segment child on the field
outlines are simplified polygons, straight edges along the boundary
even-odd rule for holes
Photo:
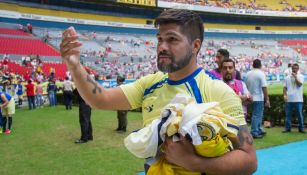
[[[0,134],[3,133],[2,126],[2,111],[0,107]]]
[[[0,92],[0,104],[1,110],[2,110],[4,114],[2,118],[2,122],[3,122],[2,126],[3,130],[2,130],[5,134],[9,134],[11,133],[12,121],[13,123],[12,117],[14,113],[15,115],[15,102],[13,97],[7,93],[3,92]],[[8,122],[8,127],[6,127],[6,125]]]

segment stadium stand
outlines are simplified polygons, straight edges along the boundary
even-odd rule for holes
[[[22,66],[19,64],[18,63],[9,61],[8,64],[8,71],[11,72],[21,75],[29,74],[31,71],[29,68]],[[2,63],[3,65],[3,62]]]
[[[166,0],[162,0],[162,1],[179,3],[196,5],[207,6],[212,6],[226,8],[248,9],[258,10],[262,10],[283,11],[295,11],[306,12],[307,3],[303,0],[269,0],[271,1],[263,0],[252,0],[254,1],[248,0],[228,0],[224,1],[212,0],[205,1],[189,0],[171,0],[173,1]]]
[[[280,43],[293,47],[297,52],[302,54],[303,56],[307,56],[307,40],[281,40]]]
[[[62,60],[59,53],[57,49],[51,46],[55,39],[61,39],[61,29],[53,30],[48,30],[51,32],[45,33],[42,31],[48,31],[47,27],[41,30],[37,29],[37,36],[34,32],[34,35],[27,33],[27,30],[23,30],[25,26],[18,24],[0,23],[1,28],[0,29],[0,56],[2,53],[4,57],[9,54],[9,59],[7,63],[8,69],[4,70],[24,77],[28,77],[39,64],[42,65],[42,72],[47,76],[49,75],[51,69],[55,69],[55,77],[58,79],[64,79],[66,75],[66,65],[62,63]],[[89,41],[84,45],[88,46],[84,49],[91,49],[99,44],[93,41]],[[94,74],[98,74],[96,72],[89,68],[87,69]],[[41,64],[35,58],[39,58],[44,64]],[[54,45],[58,45],[60,43],[55,41]],[[2,59],[1,66],[4,62]],[[24,60],[28,58],[28,62]],[[46,39],[46,34],[48,36]]]
[[[86,3],[87,10],[84,8],[77,14],[74,8],[69,8],[52,3],[42,5],[21,1],[24,3],[8,3],[6,1],[0,4],[0,8],[8,4],[8,9],[24,14],[30,14],[60,17],[71,21],[67,23],[51,21],[24,19],[20,19],[14,20],[16,29],[19,22],[24,25],[27,23],[32,23],[34,27],[33,32],[34,36],[24,36],[4,34],[0,34],[0,44],[2,38],[9,39],[14,39],[23,43],[32,41],[28,45],[33,45],[33,41],[37,41],[54,51],[53,48],[59,49],[59,45],[61,41],[61,34],[64,29],[73,24],[79,33],[80,39],[83,44],[81,51],[81,61],[87,66],[101,74],[109,78],[114,78],[119,74],[124,74],[131,78],[137,78],[156,71],[155,54],[156,44],[155,33],[155,29],[145,29],[141,27],[123,27],[126,23],[137,24],[144,24],[143,27],[146,27],[147,18],[156,12],[153,9],[147,11],[153,10],[149,15],[144,14],[137,17],[122,17],[125,13],[135,11],[139,12],[145,9],[135,8],[130,8],[110,6],[109,11],[114,8],[120,8],[122,12],[113,13],[114,16],[109,16],[105,14],[94,13],[91,5]],[[306,24],[301,22],[304,19],[291,18],[292,23],[287,22],[288,18],[267,18],[263,20],[260,18],[252,18],[244,16],[228,15],[219,15],[207,13],[202,14],[205,20],[205,27],[211,29],[217,29],[217,32],[210,31],[205,33],[206,38],[199,56],[199,63],[204,67],[208,69],[215,67],[214,59],[216,50],[220,48],[225,48],[229,50],[232,58],[236,60],[239,69],[243,72],[250,70],[252,60],[256,58],[262,59],[266,67],[265,70],[267,74],[274,73],[281,73],[286,65],[285,63],[297,61],[302,62],[306,61],[306,48],[284,43],[286,41],[291,41],[300,38],[307,38],[306,34],[299,32],[289,34],[272,32],[271,30],[306,30]],[[45,52],[46,49],[39,49],[34,51],[31,47],[32,51],[27,53],[21,53],[10,51],[11,58],[21,59],[16,54],[39,54],[44,62],[43,72],[48,72],[52,66],[58,67],[56,71],[56,76],[65,76],[66,68],[62,63],[58,53],[56,55],[51,51]],[[112,26],[89,25],[85,24],[83,20],[107,21]],[[241,8],[235,4],[249,3],[252,1],[229,1],[230,7]],[[261,26],[261,30],[270,30],[261,34],[244,30],[255,30],[255,24]],[[224,29],[236,29],[229,32],[222,32]],[[75,5],[82,2],[70,1]],[[211,23],[214,16],[216,18],[215,23]],[[3,21],[13,22],[13,20],[3,19]],[[303,24],[300,26],[290,26],[293,24]],[[98,6],[108,7],[100,4],[95,4]],[[281,27],[280,24],[286,24],[288,25]],[[262,4],[260,0],[256,4]],[[8,52],[2,51],[3,55]],[[16,45],[9,48],[16,48]],[[208,1],[210,4],[214,1]],[[271,9],[271,4],[268,3]]]
[[[155,57],[156,41],[154,35],[147,35],[135,33],[134,34],[97,32],[85,30],[79,30],[81,40],[83,44],[81,49],[82,55],[82,62],[100,74],[105,75],[109,78],[114,78],[119,74],[125,74],[132,78],[138,78],[149,73],[156,71],[155,64]],[[266,73],[280,73],[284,68],[280,62],[286,63],[292,61],[307,59],[296,50],[296,44],[291,45],[286,43],[293,40],[282,40],[280,41],[272,39],[248,39],[233,37],[229,33],[228,38],[207,37],[200,52],[199,61],[204,67],[210,69],[216,66],[214,62],[215,51],[219,48],[226,48],[231,52],[231,57],[238,61],[238,68],[243,72],[250,70],[252,60],[256,58],[261,58],[267,66]],[[62,29],[52,28],[42,28],[36,27],[34,31],[35,36],[43,40],[48,35],[46,42],[50,43],[55,48],[59,49]],[[65,77],[66,67],[61,62],[59,55],[50,55],[47,57],[41,57],[44,62],[43,72],[49,73],[51,67],[56,67],[56,77]],[[297,40],[298,44],[303,40]],[[20,57],[15,59],[17,62]],[[26,70],[21,73],[24,74]]]
[[[297,45],[296,46],[302,45],[303,46],[307,46],[307,40],[281,40],[280,43],[288,45],[293,45],[291,46],[295,45],[293,46]]]
[[[59,52],[47,45],[43,42],[41,40],[35,39],[12,38],[3,37],[0,37],[0,53],[4,54],[6,53],[22,55],[27,55],[32,54],[46,56],[60,56],[59,53]]]
[[[306,55],[307,57],[307,49],[306,48],[302,48],[300,52],[303,54],[301,55]]]
[[[264,0],[257,0],[256,2],[257,6],[263,7],[267,7],[265,9],[269,10],[284,11],[302,11],[306,12],[307,11],[306,6],[307,8],[307,4],[306,1],[302,0],[272,0],[268,1]]]
[[[0,0],[0,8],[15,11],[22,13],[29,14],[53,16],[67,18],[75,21],[79,19],[82,20],[95,20],[100,21],[115,22],[146,25],[153,22],[153,20],[163,9],[156,8],[146,9],[139,8],[128,6],[114,6],[114,2],[111,6],[108,2],[98,4],[96,3],[89,3],[78,1],[70,1],[68,2],[64,1],[60,3],[59,1],[50,1],[46,4],[42,5],[35,3],[30,3],[31,1],[27,1],[19,0],[23,2],[21,3],[14,1],[8,1]],[[307,24],[303,18],[283,17],[282,18],[276,17],[273,18],[269,17],[263,18],[244,15],[232,15],[213,13],[200,14],[202,16],[207,28],[232,29],[236,29],[255,30],[256,27],[260,27],[263,30],[307,30]],[[57,24],[57,26],[69,27],[63,23],[64,24]],[[139,14],[136,16],[130,18],[131,14]],[[19,23],[25,23],[26,20],[22,19]],[[43,22],[41,21],[34,24],[37,26]],[[50,27],[54,27],[53,23]],[[37,2],[33,0],[32,0],[32,2]],[[33,24],[37,21],[32,22]],[[111,31],[115,29],[110,29]]]
[[[14,29],[4,28],[0,28],[0,35],[14,35],[27,36],[31,36],[30,34],[26,33],[23,31],[18,30]]]

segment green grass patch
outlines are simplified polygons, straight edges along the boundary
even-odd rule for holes
[[[80,137],[80,129],[78,115],[78,108],[74,107],[72,111],[66,111],[64,106],[59,106],[54,108],[46,107],[30,111],[26,109],[17,109],[16,114],[14,117],[12,133],[9,135],[1,134],[0,137],[0,174],[11,175],[21,174],[26,175],[45,175],[64,174],[68,175],[91,174],[116,175],[133,175],[140,171],[143,171],[143,160],[135,157],[124,148],[123,139],[132,131],[140,128],[142,123],[142,118],[140,113],[128,112],[128,132],[124,134],[117,134],[114,130],[117,126],[117,120],[115,111],[107,111],[97,110],[93,111],[92,117],[94,141],[80,145],[75,145],[73,141]],[[267,130],[267,136],[261,140],[255,140],[255,144],[258,149],[287,143],[295,141],[307,139],[307,134],[305,135],[295,132],[288,134],[281,134],[282,128],[271,128]]]
[[[282,95],[283,93],[283,83],[278,82],[280,83],[275,83],[268,86],[268,91],[270,95],[278,95],[278,94]],[[307,94],[307,81],[305,84],[304,82],[303,92],[306,96]]]
[[[35,174],[39,175],[44,174],[48,175],[61,174],[71,175],[82,174],[91,174],[118,175],[135,174],[139,171],[143,171],[143,160],[136,158],[126,150],[123,144],[123,140],[127,134],[117,134],[114,130],[117,126],[117,122],[116,113],[112,111],[103,111],[99,110],[93,111],[92,119],[94,134],[94,140],[86,144],[77,145],[73,142],[80,137],[80,130],[77,107],[70,111],[66,111],[63,106],[54,108],[47,107],[40,109],[30,111],[26,109],[17,110],[14,118],[12,132],[10,135],[0,134],[0,162],[1,166],[0,170],[0,174],[12,175],[21,174]],[[141,114],[129,112],[129,132],[141,127]]]
[[[271,147],[275,146],[289,143],[298,141],[305,140],[307,139],[307,134],[303,134],[298,132],[297,128],[292,128],[293,131],[290,133],[282,133],[282,132],[284,129],[284,127],[275,127],[271,128],[266,128],[265,131],[267,132],[266,136],[261,139],[255,139],[254,142],[257,150],[258,149],[259,149]]]

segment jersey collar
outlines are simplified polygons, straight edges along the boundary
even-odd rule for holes
[[[197,74],[203,70],[203,69],[204,68],[200,67],[198,68],[191,74],[185,78],[177,81],[172,81],[174,80],[167,79],[167,83],[170,85],[178,85],[189,81],[194,78]]]

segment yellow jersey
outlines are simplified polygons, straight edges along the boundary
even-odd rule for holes
[[[229,86],[222,81],[214,79],[214,77],[206,72],[200,67],[193,72],[192,74],[181,80],[175,81],[168,79],[168,74],[166,73],[159,72],[145,76],[132,83],[123,85],[120,86],[128,100],[132,108],[134,109],[142,107],[143,124],[145,126],[151,123],[155,119],[160,117],[161,112],[166,105],[174,98],[176,94],[181,93],[187,94],[195,98],[197,103],[214,102],[219,102],[221,108],[224,113],[236,118],[239,122],[239,125],[245,125],[246,123],[244,116],[240,99]]]

